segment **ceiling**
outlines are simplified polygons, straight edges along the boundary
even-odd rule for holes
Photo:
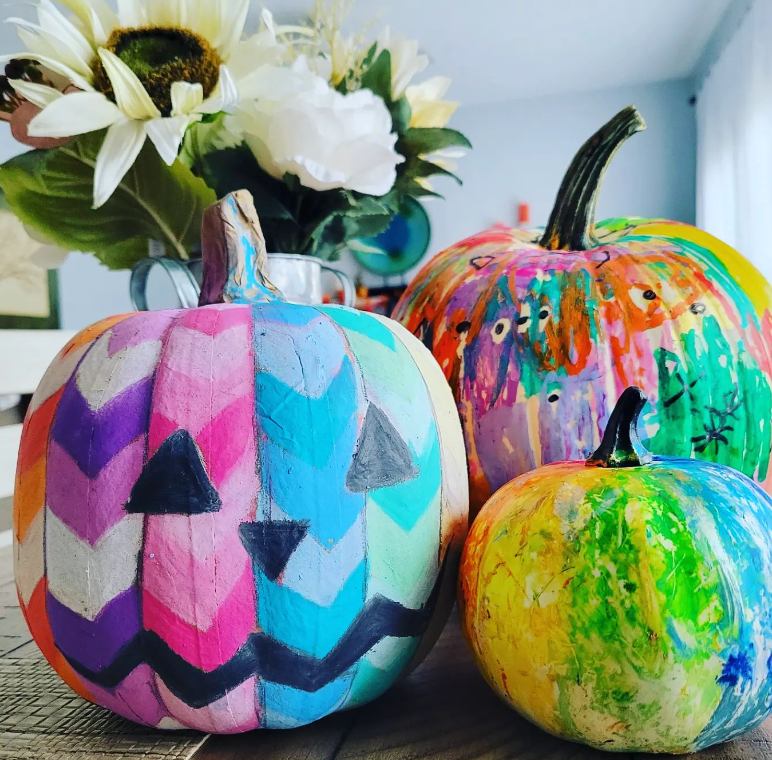
[[[468,105],[676,79],[690,75],[728,6],[735,0],[475,0],[357,0],[349,26],[353,29],[374,20],[377,28],[389,24],[395,33],[418,39],[433,63],[427,73],[449,75],[454,81],[450,96]],[[314,0],[263,0],[281,23],[292,22],[303,16]],[[16,52],[21,47],[13,27],[4,24],[0,28],[0,53]],[[13,15],[18,9],[12,8],[2,15]],[[253,0],[257,12],[262,1]]]
[[[351,26],[376,18],[396,32],[418,39],[432,61],[431,72],[450,76],[455,83],[450,94],[467,105],[676,79],[689,76],[732,0],[475,0],[357,0]],[[281,22],[298,18],[312,0],[264,0]]]

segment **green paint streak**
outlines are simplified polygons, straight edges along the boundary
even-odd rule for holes
[[[717,564],[705,557],[704,546],[697,546],[693,526],[689,526],[680,502],[683,496],[676,480],[659,471],[650,473],[639,469],[608,471],[602,485],[587,492],[585,503],[593,513],[584,525],[568,517],[573,536],[565,556],[565,567],[576,571],[570,583],[572,602],[569,615],[575,658],[567,663],[567,672],[559,681],[559,713],[570,733],[585,736],[593,714],[601,714],[623,726],[632,725],[643,731],[663,732],[660,745],[664,748],[687,747],[709,720],[722,694],[715,681],[721,667],[707,643],[719,644],[728,634],[722,602],[722,586]],[[691,699],[682,699],[681,688],[689,688]],[[685,710],[682,724],[672,716]],[[700,709],[694,711],[696,693]]]
[[[772,391],[765,376],[741,341],[733,348],[722,334],[718,321],[712,316],[704,317],[702,334],[693,330],[681,336],[681,352],[674,352],[661,348],[654,351],[658,371],[659,399],[657,421],[660,429],[646,444],[653,452],[682,457],[696,457],[732,466],[748,476],[763,480],[767,475],[770,453],[769,422],[772,418]]]

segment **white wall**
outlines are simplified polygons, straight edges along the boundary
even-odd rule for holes
[[[461,108],[452,124],[470,137],[475,149],[461,161],[458,170],[464,181],[463,188],[444,180],[438,187],[447,200],[427,203],[434,230],[430,255],[496,222],[514,223],[518,203],[530,202],[533,225],[545,224],[563,174],[576,150],[594,131],[621,108],[634,102],[648,122],[648,131],[633,137],[621,150],[607,174],[599,204],[599,216],[661,216],[687,222],[694,222],[696,133],[693,108],[688,104],[693,89],[689,81],[677,81],[581,94],[515,101],[503,104]],[[78,329],[107,315],[129,311],[128,272],[110,272],[88,255],[72,254],[60,271],[62,327]],[[0,153],[6,153],[12,144],[2,139]],[[380,284],[380,277],[369,281]]]
[[[647,123],[647,131],[633,136],[618,153],[605,178],[598,208],[599,219],[616,216],[652,216],[693,223],[695,218],[696,127],[694,109],[689,103],[693,88],[688,80],[529,100],[459,110],[452,125],[470,137],[475,149],[460,162],[458,172],[464,181],[462,188],[443,180],[441,191],[447,200],[427,203],[432,222],[433,236],[430,251],[434,253],[497,222],[515,224],[518,203],[530,203],[532,227],[546,224],[563,174],[578,148],[593,132],[626,105],[636,104]]]

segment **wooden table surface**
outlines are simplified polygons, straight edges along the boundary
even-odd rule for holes
[[[454,615],[428,660],[409,677],[376,702],[354,711],[334,715],[313,725],[291,731],[259,731],[238,736],[210,737],[190,756],[197,760],[410,760],[421,758],[440,760],[585,760],[644,757],[639,755],[605,753],[555,739],[526,722],[497,699],[478,673],[464,644]],[[14,600],[10,548],[0,551],[0,657],[14,657],[36,652]],[[706,760],[772,760],[772,719],[746,738],[702,752],[697,757]]]

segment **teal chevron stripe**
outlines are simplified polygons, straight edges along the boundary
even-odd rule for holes
[[[435,496],[440,489],[442,476],[439,439],[434,421],[431,422],[431,435],[423,452],[418,457],[410,446],[415,463],[419,469],[419,477],[390,487],[371,491],[371,497],[385,513],[405,531],[410,532],[429,506],[435,504]],[[425,505],[424,509],[420,510],[420,505]]]
[[[393,351],[397,348],[394,334],[384,325],[367,313],[344,307],[318,307],[318,311],[325,314],[338,325],[346,330],[357,332],[374,343],[385,346]]]
[[[388,663],[384,662],[377,665],[373,663],[374,655],[368,655],[360,664],[352,683],[347,705],[348,709],[353,708],[371,701],[384,693],[390,684],[407,668],[416,652],[421,641],[417,638],[399,640],[391,639],[387,642],[392,645],[392,649],[388,652]]]

